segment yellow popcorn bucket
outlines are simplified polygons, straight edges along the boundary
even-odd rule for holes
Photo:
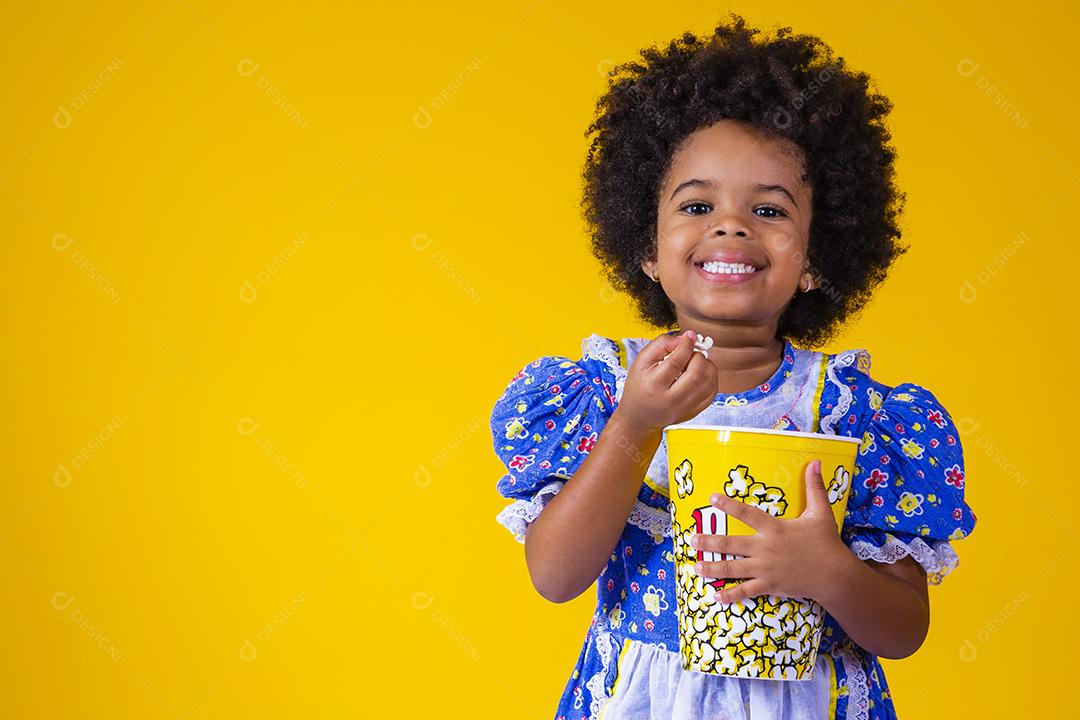
[[[683,424],[665,426],[671,516],[672,520],[677,607],[682,665],[684,669],[735,677],[806,681],[812,677],[824,619],[824,608],[813,599],[763,595],[728,604],[714,600],[715,591],[744,581],[700,576],[694,570],[696,561],[712,562],[742,557],[716,552],[695,550],[688,542],[693,534],[753,535],[756,531],[710,503],[712,493],[722,493],[784,519],[798,517],[806,506],[806,469],[811,461],[818,458],[839,534],[847,502],[860,439],[812,433],[713,425]]]

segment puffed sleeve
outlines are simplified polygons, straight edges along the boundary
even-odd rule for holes
[[[857,457],[850,496],[841,537],[859,558],[891,563],[910,555],[923,567],[931,584],[937,584],[960,563],[951,543],[970,535],[977,519],[965,500],[965,474],[963,454],[959,434],[949,414],[929,390],[913,383],[903,383],[890,390],[886,385],[868,391],[872,417],[864,433]]]
[[[495,453],[508,470],[497,483],[498,494],[513,501],[498,514],[497,521],[508,529],[520,543],[524,543],[526,528],[580,466],[596,442],[604,425],[614,410],[614,373],[603,363],[587,357],[575,362],[565,357],[545,356],[527,365],[515,375],[494,405],[490,422]]]

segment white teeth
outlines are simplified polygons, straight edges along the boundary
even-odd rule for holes
[[[706,262],[702,266],[707,272],[718,274],[733,274],[752,273],[757,270],[752,266],[740,263]]]

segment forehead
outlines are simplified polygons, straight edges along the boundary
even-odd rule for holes
[[[770,137],[752,125],[732,120],[722,120],[712,125],[699,129],[683,140],[675,151],[664,183],[665,187],[692,177],[713,178],[733,183],[774,182],[789,183],[803,189],[804,183],[804,156],[800,149],[791,141]]]

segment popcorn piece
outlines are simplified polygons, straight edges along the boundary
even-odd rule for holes
[[[694,348],[694,352],[701,352],[707,360],[708,357],[708,351],[713,345],[714,340],[710,337],[702,335],[698,332]]]
[[[684,459],[680,465],[675,468],[674,472],[677,488],[677,493],[679,498],[684,498],[693,493],[694,485],[692,475],[692,466],[688,459]]]

